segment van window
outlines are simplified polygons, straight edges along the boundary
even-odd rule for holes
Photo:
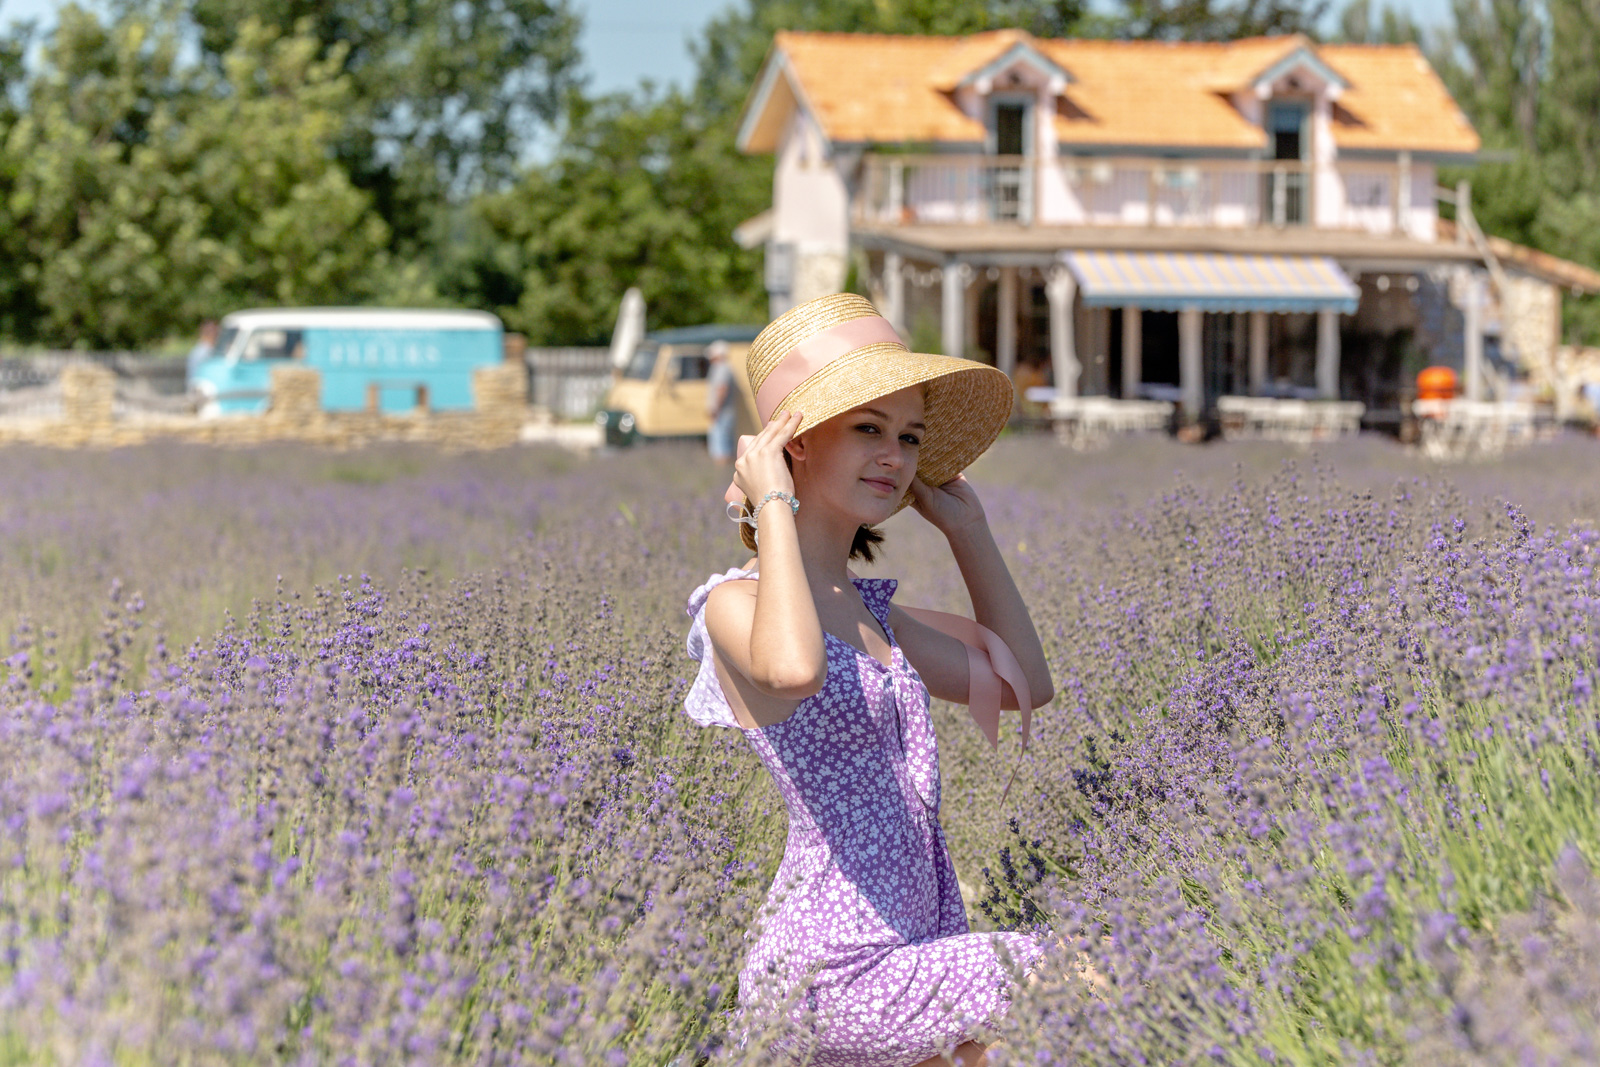
[[[627,379],[640,380],[648,380],[652,377],[659,349],[654,345],[641,345],[633,354],[624,371],[623,377]]]
[[[226,356],[233,345],[240,331],[235,327],[228,327],[222,329],[212,350],[214,356]]]
[[[303,330],[263,329],[252,332],[246,341],[242,359],[249,360],[289,359],[303,339]]]
[[[704,352],[688,354],[679,354],[674,357],[675,381],[704,381],[708,376],[709,362]]]

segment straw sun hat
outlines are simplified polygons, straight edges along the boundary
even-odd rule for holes
[[[796,436],[832,418],[895,391],[919,384],[925,386],[925,429],[918,459],[918,477],[936,487],[951,481],[992,444],[1009,417],[1014,395],[1009,376],[993,367],[962,358],[911,352],[869,301],[855,294],[838,294],[813,299],[784,313],[761,331],[749,351],[746,365],[760,420],[765,424],[779,411],[800,411],[804,416]],[[897,511],[912,500],[909,491]]]

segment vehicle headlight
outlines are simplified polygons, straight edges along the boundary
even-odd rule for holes
[[[631,432],[635,426],[635,416],[630,412],[624,412],[618,421],[619,428],[623,433]]]

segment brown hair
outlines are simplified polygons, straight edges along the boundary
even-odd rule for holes
[[[858,559],[871,564],[875,558],[875,550],[884,540],[883,534],[876,528],[863,525],[857,528],[852,542],[849,558],[853,560]],[[755,539],[755,532],[748,524],[740,523],[738,528],[741,541],[747,549],[753,552],[758,551]],[[747,514],[754,507],[752,502],[747,496],[742,503]]]

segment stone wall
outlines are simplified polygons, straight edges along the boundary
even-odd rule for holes
[[[1600,422],[1600,412],[1585,398],[1579,395],[1580,388],[1587,383],[1600,383],[1600,348],[1562,345],[1555,348],[1550,364],[1549,379],[1554,401],[1556,417],[1561,421]]]
[[[1502,336],[1508,355],[1513,354],[1532,379],[1536,376],[1536,368],[1549,368],[1561,339],[1561,295],[1559,287],[1537,278],[1511,273],[1506,278],[1506,291],[1500,301]]]
[[[61,416],[0,419],[0,443],[21,442],[62,447],[114,447],[161,439],[216,445],[246,446],[271,441],[298,441],[341,449],[388,441],[420,442],[460,451],[505,447],[517,443],[526,426],[544,420],[527,402],[527,369],[521,361],[476,368],[472,384],[474,410],[387,414],[376,411],[326,412],[320,407],[321,375],[314,369],[295,365],[272,370],[269,405],[266,414],[202,418],[190,415],[118,413],[116,376],[107,368],[85,364],[64,368],[61,377]]]

